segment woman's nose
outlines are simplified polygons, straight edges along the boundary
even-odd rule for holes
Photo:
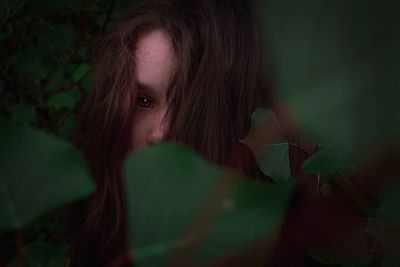
[[[158,126],[155,126],[151,132],[150,133],[148,139],[148,144],[153,144],[157,143],[162,142],[165,136],[165,131],[161,125]]]
[[[148,135],[148,144],[153,144],[158,143],[164,140],[166,135],[167,129],[167,123],[164,117],[165,117],[165,113],[163,113],[154,121],[151,129]]]

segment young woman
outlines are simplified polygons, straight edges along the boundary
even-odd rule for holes
[[[261,39],[247,0],[155,0],[145,2],[116,23],[112,30],[94,50],[94,80],[92,89],[79,113],[80,124],[77,141],[89,162],[93,176],[97,184],[97,190],[91,197],[72,208],[67,225],[67,235],[70,251],[69,266],[103,266],[125,250],[124,203],[121,185],[121,165],[124,157],[130,151],[166,140],[188,145],[210,162],[223,166],[229,166],[255,178],[266,179],[259,171],[250,150],[238,141],[245,137],[250,127],[250,115],[258,107],[271,107],[272,103]]]

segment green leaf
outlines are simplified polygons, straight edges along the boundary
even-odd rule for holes
[[[252,266],[250,257],[248,253],[252,253],[252,259],[260,257],[263,264],[268,251],[268,246],[271,245],[277,235],[279,227],[284,216],[293,187],[292,183],[282,183],[278,185],[269,185],[255,181],[241,179],[232,193],[223,200],[222,211],[212,227],[207,238],[203,243],[199,255],[200,263],[205,263],[225,257],[240,254],[248,262],[245,266]],[[254,242],[258,242],[255,247]],[[257,264],[253,266],[261,266]]]
[[[343,155],[332,145],[328,145],[315,154],[304,162],[302,168],[304,172],[316,174],[325,177],[333,174],[337,172],[342,172],[351,169],[349,162],[345,160]]]
[[[130,247],[134,249],[135,259],[140,260],[149,254],[148,248],[160,243],[168,243],[166,251],[170,251],[176,246],[176,242],[183,236],[187,228],[201,205],[206,192],[215,184],[215,180],[219,170],[198,158],[189,150],[169,144],[162,144],[139,151],[129,156],[125,163],[125,191],[127,195],[129,231],[128,238]],[[161,256],[155,260],[150,259],[153,266],[159,266],[166,260]],[[146,260],[142,266],[147,266]]]
[[[193,249],[196,253],[188,261],[200,260],[204,262],[215,260],[259,238],[264,234],[271,240],[273,235],[277,230],[285,210],[292,186],[278,187],[269,187],[264,183],[247,180],[225,172],[203,160],[189,149],[174,144],[159,144],[134,153],[127,158],[124,165],[124,188],[127,196],[128,214],[128,243],[134,254],[136,266],[163,266],[172,255],[179,261],[191,254],[182,252]],[[217,251],[211,252],[210,247],[218,247]],[[216,220],[208,220],[209,216]]]
[[[36,116],[36,111],[35,107],[31,105],[22,104],[18,104],[14,106],[12,110],[12,117],[11,117],[14,122],[21,123],[29,123],[33,121]]]
[[[74,82],[78,82],[82,80],[85,75],[89,72],[90,68],[91,67],[87,64],[80,64],[74,72],[72,77]]]
[[[56,207],[86,196],[94,189],[94,185],[90,177],[87,165],[84,159],[74,146],[58,138],[26,125],[14,125],[1,119],[0,127],[0,229],[9,230],[26,225],[44,213]]]
[[[54,108],[57,112],[58,111],[64,108],[68,110],[73,110],[75,107],[77,103],[73,96],[66,92],[62,92],[55,94],[50,97],[46,104],[46,106],[50,108]]]
[[[257,162],[260,168],[264,174],[270,177],[277,183],[284,182],[288,180],[290,176],[291,171],[289,157],[289,147],[288,143],[280,143],[278,144],[273,144],[267,145],[268,147],[266,151],[261,156],[257,157]]]

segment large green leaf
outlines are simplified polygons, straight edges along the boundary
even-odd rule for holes
[[[293,184],[288,182],[277,185],[268,185],[255,181],[240,179],[232,193],[224,199],[222,211],[212,227],[206,240],[202,244],[199,257],[204,266],[207,262],[224,257],[231,257],[237,260],[234,255],[239,254],[240,258],[245,260],[245,266],[262,266],[263,262],[276,235],[281,222],[284,215],[293,186]],[[260,257],[261,262],[257,261],[257,257]]]
[[[291,185],[277,186],[269,186],[263,183],[244,179],[225,172],[203,160],[189,149],[174,144],[159,144],[134,153],[125,162],[125,176],[124,180],[128,206],[128,215],[129,229],[128,240],[138,266],[162,266],[170,260],[174,264],[186,264],[195,259],[205,263],[218,259],[263,236],[267,236],[271,240],[282,219],[291,190]],[[209,250],[214,247],[216,251]]]
[[[138,266],[161,266],[166,260],[166,252],[150,258],[146,255],[154,253],[159,254],[157,247],[163,244],[169,244],[164,249],[169,253],[184,234],[200,207],[206,193],[215,183],[215,179],[219,174],[218,169],[197,158],[188,150],[171,145],[161,145],[152,147],[134,154],[128,158],[125,167],[125,188],[127,196],[128,206],[129,233],[128,238],[130,247],[134,249],[137,261],[143,262]]]
[[[44,213],[56,207],[86,196],[94,189],[94,184],[90,178],[88,168],[85,161],[79,152],[70,144],[51,135],[25,125],[15,125],[0,119],[0,229],[10,230],[27,224]]]

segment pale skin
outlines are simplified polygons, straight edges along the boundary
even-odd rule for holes
[[[132,141],[133,149],[137,149],[145,147],[151,144],[157,143],[163,140],[168,127],[165,122],[165,118],[168,108],[168,104],[166,100],[166,94],[169,81],[175,65],[175,61],[173,49],[167,33],[159,28],[142,35],[137,42],[135,53],[136,61],[136,70],[135,74],[139,87],[135,113],[133,122]]]

